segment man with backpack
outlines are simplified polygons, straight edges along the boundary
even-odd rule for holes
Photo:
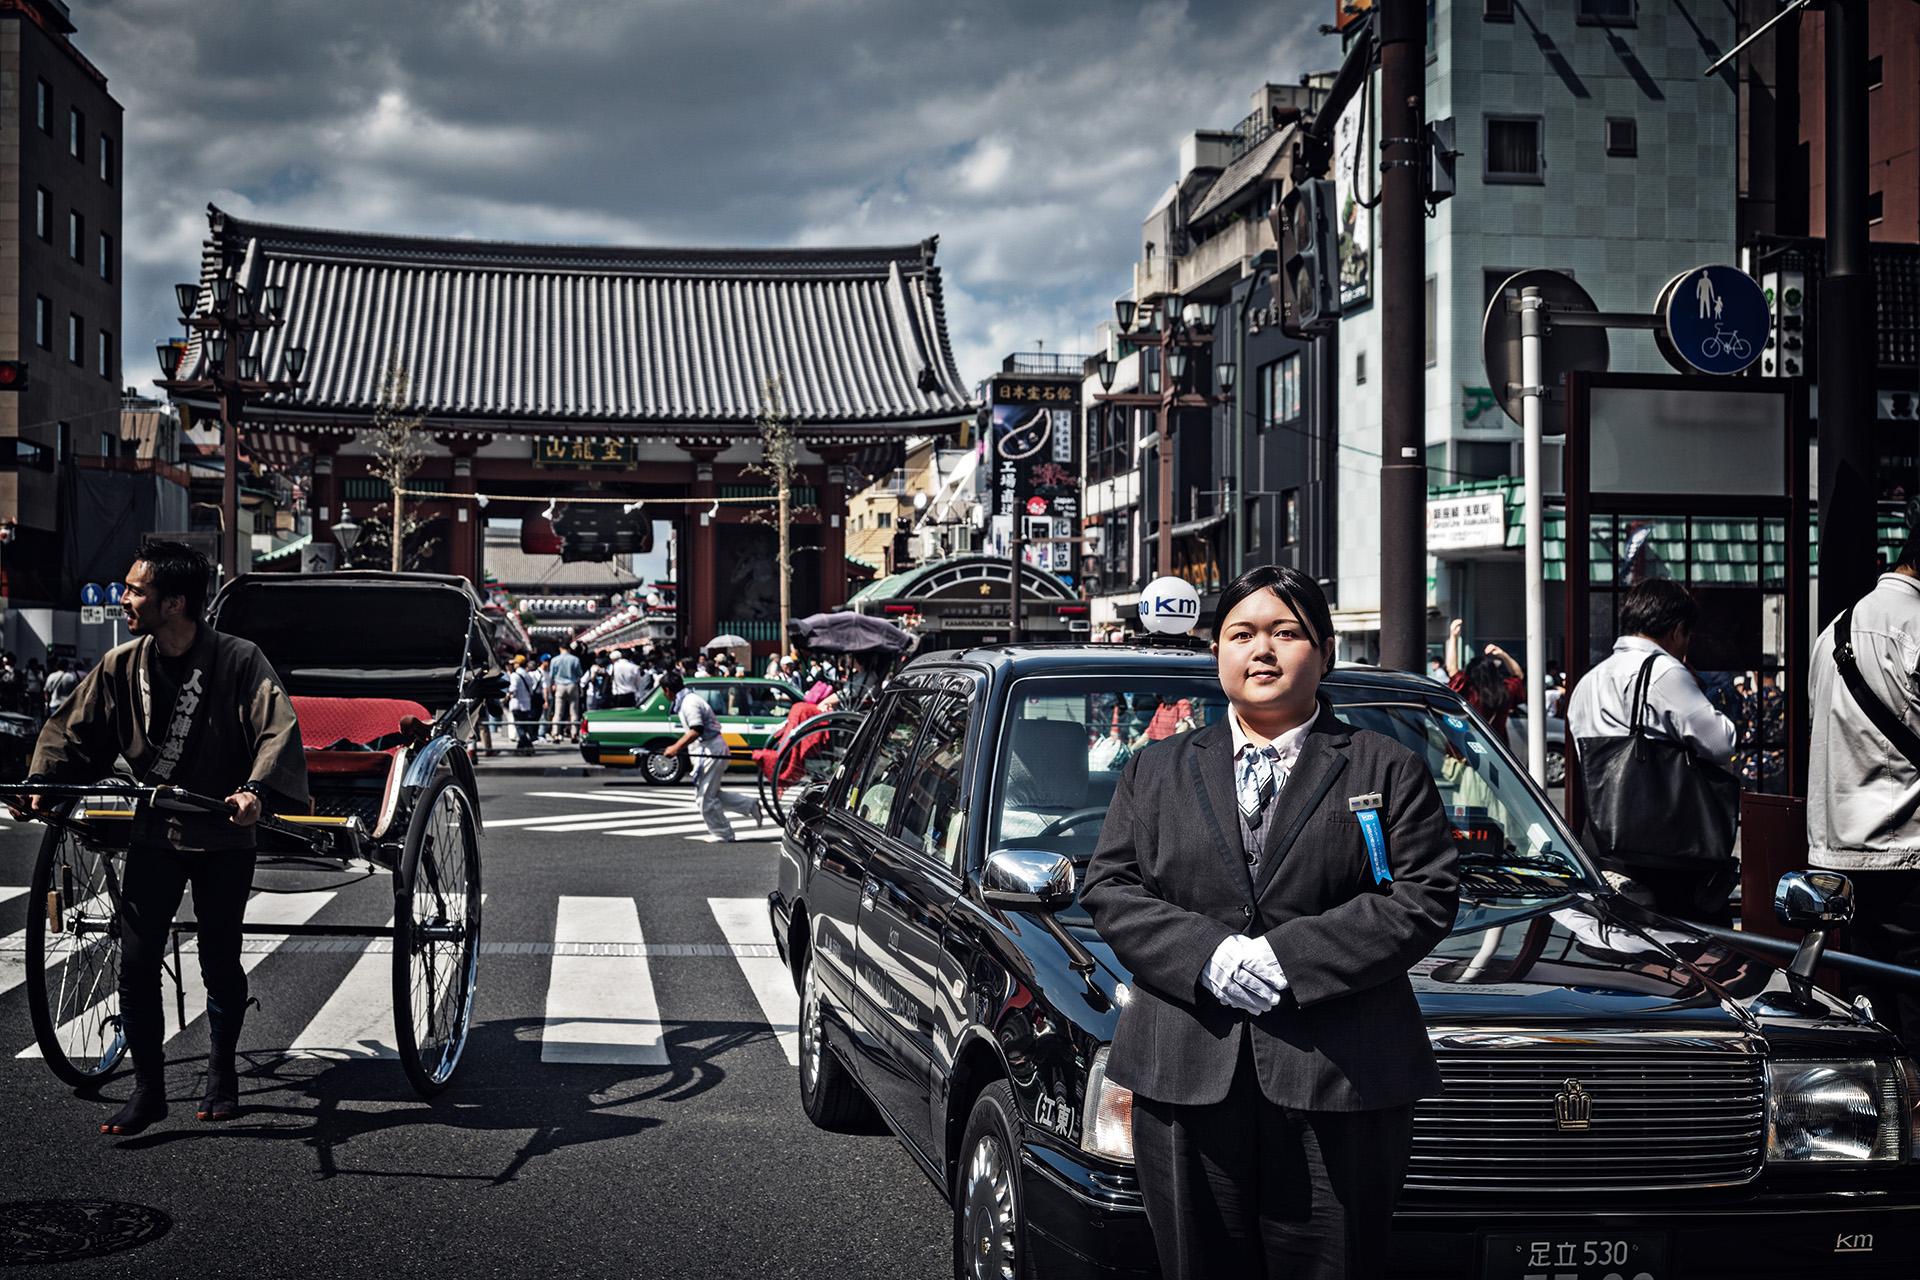
[[[1856,913],[1843,948],[1894,965],[1920,967],[1920,532],[1910,536],[1893,567],[1879,577],[1872,591],[1842,612],[1816,640],[1810,665],[1811,731],[1807,814],[1810,864],[1817,868],[1845,871],[1854,883]],[[1871,999],[1877,1018],[1899,1034],[1910,1052],[1920,1052],[1920,992],[1866,982],[1857,985]]]

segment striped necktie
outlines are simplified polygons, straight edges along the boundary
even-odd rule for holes
[[[1249,829],[1257,830],[1274,795],[1277,783],[1276,766],[1278,755],[1270,743],[1264,747],[1252,749],[1245,754],[1237,789],[1239,806]]]

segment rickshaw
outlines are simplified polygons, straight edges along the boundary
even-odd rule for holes
[[[207,624],[258,643],[282,680],[301,725],[312,812],[264,817],[258,827],[259,865],[393,874],[393,917],[389,923],[251,924],[248,935],[390,939],[396,1045],[408,1079],[422,1096],[436,1095],[451,1082],[468,1037],[481,948],[480,804],[468,748],[485,700],[499,684],[477,594],[463,577],[354,571],[312,575],[246,574],[223,586],[210,607]],[[118,1007],[120,889],[130,836],[150,809],[226,811],[225,800],[110,778],[94,784],[31,788],[59,803],[48,815],[28,898],[26,983],[36,1041],[53,1074],[74,1087],[90,1087],[112,1073],[126,1049]],[[179,939],[196,931],[192,921],[174,924],[170,964],[179,1024],[187,1021]]]
[[[784,826],[788,816],[782,800],[812,783],[827,781],[839,765],[867,711],[874,704],[889,674],[911,653],[917,637],[886,621],[847,611],[816,614],[789,621],[789,638],[796,649],[807,655],[853,656],[861,670],[858,678],[848,686],[851,698],[833,710],[784,728],[762,762],[758,788],[764,809]]]

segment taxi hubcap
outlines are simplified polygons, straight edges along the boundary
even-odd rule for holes
[[[977,1251],[971,1259],[970,1273],[979,1280],[995,1277],[1011,1280],[1018,1275],[1015,1254],[1015,1218],[1011,1171],[998,1137],[987,1134],[975,1146],[968,1162],[962,1238],[978,1240]]]

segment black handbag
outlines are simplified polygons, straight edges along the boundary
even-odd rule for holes
[[[1695,754],[1685,742],[1649,735],[1645,728],[1646,699],[1657,655],[1650,655],[1634,681],[1629,734],[1623,737],[1584,738],[1577,742],[1588,807],[1588,836],[1592,852],[1605,864],[1693,870],[1723,864],[1732,859],[1741,784],[1736,776]]]

